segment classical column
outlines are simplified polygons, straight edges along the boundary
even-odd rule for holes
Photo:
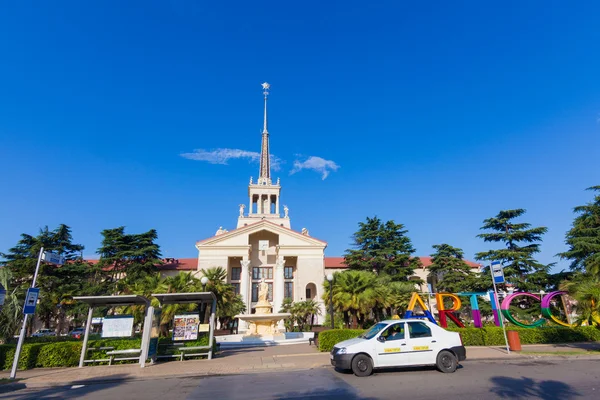
[[[252,195],[250,195],[249,198],[249,203],[248,216],[250,216],[253,212],[253,206]]]
[[[274,286],[274,293],[273,297],[274,301],[274,307],[275,313],[281,312],[281,306],[283,302],[284,298],[284,267],[285,261],[284,257],[279,256],[277,260],[275,267]],[[284,328],[283,321],[280,321],[278,327],[280,329]]]
[[[280,217],[279,199],[279,196],[277,196],[276,199],[276,211],[275,211],[278,217]]]
[[[249,281],[250,267],[251,261],[245,258],[240,261],[241,265],[240,288],[240,294],[244,303],[246,306],[246,314],[251,314],[251,303],[247,300],[249,300]],[[239,330],[247,330],[247,323],[244,321],[239,321]]]

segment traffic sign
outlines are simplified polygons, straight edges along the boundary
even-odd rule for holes
[[[42,259],[46,262],[53,264],[59,265],[63,265],[65,262],[65,257],[61,256],[61,255],[46,251],[46,252],[43,253]]]
[[[36,307],[40,289],[38,288],[29,288],[27,291],[26,295],[25,302],[23,309],[23,313],[27,315],[31,315],[35,313],[35,311]]]
[[[0,306],[2,306],[4,304],[6,295],[6,291],[2,284],[0,284]]]
[[[506,282],[505,281],[505,279],[503,270],[503,266],[498,261],[494,261],[491,265],[493,280],[494,278],[494,283],[498,284]]]

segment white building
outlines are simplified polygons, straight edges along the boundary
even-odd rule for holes
[[[255,182],[251,177],[248,187],[248,202],[240,205],[236,229],[229,231],[220,227],[214,236],[197,242],[198,259],[167,259],[165,264],[161,266],[161,273],[168,275],[175,274],[181,271],[200,271],[215,267],[227,268],[228,280],[242,297],[250,314],[258,299],[258,285],[263,278],[270,285],[269,300],[273,306],[273,312],[279,312],[284,298],[291,298],[295,302],[312,299],[322,304],[323,282],[328,273],[343,270],[347,268],[342,257],[325,257],[324,252],[328,242],[311,237],[306,229],[299,231],[293,230],[287,207],[281,205],[281,187],[279,179],[274,183],[271,177],[269,151],[269,139],[267,113],[267,102],[269,85],[264,83],[264,125],[262,135],[259,175]],[[415,271],[415,278],[427,282],[427,268],[431,263],[430,257],[421,257],[422,267]],[[418,289],[423,292],[429,291],[426,283]],[[323,312],[316,323],[322,323],[325,313]],[[468,263],[474,268],[479,268],[480,264]]]

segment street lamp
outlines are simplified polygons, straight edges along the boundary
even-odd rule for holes
[[[330,283],[330,308],[331,328],[333,329],[335,328],[334,323],[334,319],[333,298],[333,284],[334,278],[333,274],[329,273],[326,278]]]
[[[205,276],[203,276],[200,281],[203,286],[203,292],[205,292],[206,286],[207,282],[208,284],[209,279]]]

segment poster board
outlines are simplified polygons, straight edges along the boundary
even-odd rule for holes
[[[200,320],[200,314],[180,314],[174,316],[173,337],[173,341],[179,341],[196,340],[198,339],[198,335]]]
[[[131,315],[121,315],[117,316],[108,316],[103,319],[102,334],[102,338],[119,337],[131,337],[133,334],[134,317]]]
[[[158,350],[158,340],[160,332],[161,309],[159,308],[153,310],[152,317],[152,321],[150,335],[149,349],[148,356],[149,358],[153,357],[157,354]]]

